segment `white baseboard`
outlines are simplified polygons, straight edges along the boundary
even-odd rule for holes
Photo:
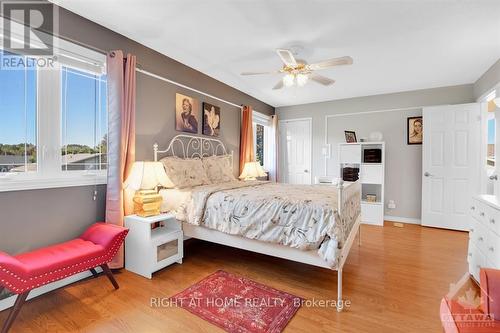
[[[89,271],[85,271],[66,278],[43,286],[32,290],[27,298],[28,300],[57,289],[86,278],[92,276],[92,273]],[[6,310],[14,305],[17,295],[13,295],[2,300],[0,300],[0,311]],[[94,269],[99,273],[103,271],[99,266]]]
[[[410,224],[414,224],[421,225],[421,219],[415,218],[401,217],[397,216],[385,215],[384,218],[385,221],[397,222]]]

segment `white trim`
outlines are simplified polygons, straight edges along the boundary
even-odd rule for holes
[[[92,276],[92,274],[90,271],[86,271],[71,276],[66,278],[40,287],[32,290],[29,295],[27,299],[31,299],[60,288]],[[0,311],[6,310],[14,305],[17,296],[13,295],[2,300],[0,300]],[[103,270],[99,267],[94,268],[99,274]]]
[[[476,99],[476,102],[484,102],[484,101],[488,95],[500,88],[500,82],[498,82],[495,84],[485,92]]]
[[[312,123],[312,117],[303,117],[301,118],[297,118],[283,119],[279,119],[278,122],[291,122],[296,121],[311,120]]]
[[[173,84],[182,88],[184,88],[203,95],[205,96],[222,102],[238,108],[238,109],[242,109],[242,106],[223,99],[196,89],[166,78],[150,72],[136,67],[136,71],[160,80],[166,82]]]
[[[389,112],[406,111],[416,109],[422,109],[428,106],[414,106],[410,107],[399,108],[389,109],[384,109],[368,111],[357,111],[357,112],[337,114],[325,115],[325,123],[324,144],[328,146],[328,118],[340,117],[345,116],[350,116],[363,114],[367,114],[382,113]],[[328,159],[330,158],[324,157],[324,176],[328,176]]]
[[[80,173],[77,175],[59,176],[61,177],[47,178],[43,177],[33,178],[16,179],[17,177],[23,175],[11,174],[0,178],[0,192],[4,192],[26,190],[73,187],[107,184],[107,177],[105,173],[95,174],[97,173],[88,172],[90,173]]]
[[[384,215],[384,219],[385,221],[396,222],[404,223],[408,224],[412,224],[421,225],[421,219],[415,218],[404,217],[388,215]]]

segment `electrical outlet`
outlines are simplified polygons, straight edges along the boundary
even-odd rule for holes
[[[97,190],[94,190],[93,193],[93,201],[96,201],[97,199],[98,194]]]
[[[395,209],[396,207],[395,201],[393,200],[389,200],[388,205],[387,204],[388,209]]]

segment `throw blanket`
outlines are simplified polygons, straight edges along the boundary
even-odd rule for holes
[[[332,267],[336,265],[339,250],[348,236],[353,224],[360,212],[359,199],[359,184],[355,183],[344,190],[345,196],[342,218],[339,216],[337,208],[337,190],[336,186],[312,185],[294,185],[256,181],[246,182],[237,181],[210,185],[193,188],[190,197],[177,212],[177,219],[196,225],[200,225],[226,233],[279,244],[303,250],[310,250],[317,249],[320,256]]]

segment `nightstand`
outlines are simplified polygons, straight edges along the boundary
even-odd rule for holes
[[[135,215],[125,216],[125,226],[130,229],[125,244],[125,268],[130,271],[151,279],[153,273],[163,268],[176,262],[181,264],[183,256],[183,233],[180,223],[175,218],[174,214],[169,213],[148,217],[142,217]]]

